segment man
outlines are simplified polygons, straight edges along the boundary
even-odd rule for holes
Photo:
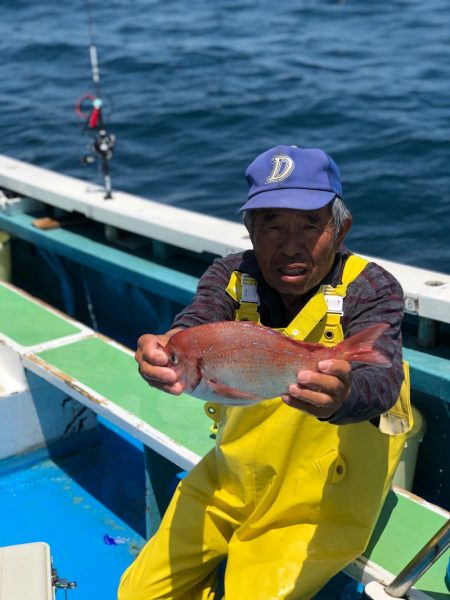
[[[218,599],[216,591],[216,568],[226,556],[225,593],[227,600],[309,599],[335,574],[364,550],[394,473],[411,421],[407,384],[402,365],[400,326],[403,312],[403,293],[397,281],[380,267],[352,254],[341,245],[351,225],[351,217],[343,202],[339,171],[331,158],[321,150],[278,145],[255,158],[245,174],[250,187],[247,203],[241,208],[254,249],[217,260],[201,278],[193,303],[177,316],[171,330],[163,336],[144,335],[140,340],[136,356],[141,374],[151,385],[176,395],[184,389],[160,348],[178,330],[202,323],[226,320],[252,320],[277,329],[296,339],[332,345],[377,322],[391,325],[376,345],[393,363],[386,369],[339,360],[321,361],[318,372],[300,370],[284,396],[246,407],[207,406],[218,425],[217,444],[178,487],[158,531],[124,575],[119,590],[119,600],[194,599]]]

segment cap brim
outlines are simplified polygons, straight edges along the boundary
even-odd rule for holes
[[[257,194],[251,198],[241,207],[239,212],[256,209],[275,208],[305,210],[313,210],[321,208],[333,200],[338,195],[334,192],[322,190],[314,190],[298,188],[287,189],[269,190]]]

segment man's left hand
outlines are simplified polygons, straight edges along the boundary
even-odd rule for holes
[[[328,419],[341,407],[350,394],[352,378],[351,365],[348,361],[328,359],[320,362],[318,366],[319,372],[311,371],[298,371],[297,376],[297,383],[290,386],[287,394],[282,395],[282,400],[290,406],[322,419]]]

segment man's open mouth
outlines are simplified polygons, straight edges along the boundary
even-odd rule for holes
[[[281,271],[283,275],[292,276],[297,276],[302,275],[306,273],[306,269],[302,268],[281,268],[280,271]]]

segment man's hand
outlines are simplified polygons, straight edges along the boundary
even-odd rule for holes
[[[316,417],[325,419],[331,417],[342,405],[350,394],[352,381],[351,364],[343,360],[326,360],[319,363],[319,372],[309,371],[299,371],[297,375],[297,383],[289,387],[289,393],[282,396],[282,400],[290,406],[306,412]]]
[[[168,358],[163,350],[172,335],[181,330],[179,327],[161,335],[146,334],[140,337],[138,341],[138,347],[135,354],[135,359],[138,363],[139,367],[139,373],[151,386],[172,394],[179,395],[183,390],[183,384],[178,380],[178,376],[175,370],[168,366]]]

